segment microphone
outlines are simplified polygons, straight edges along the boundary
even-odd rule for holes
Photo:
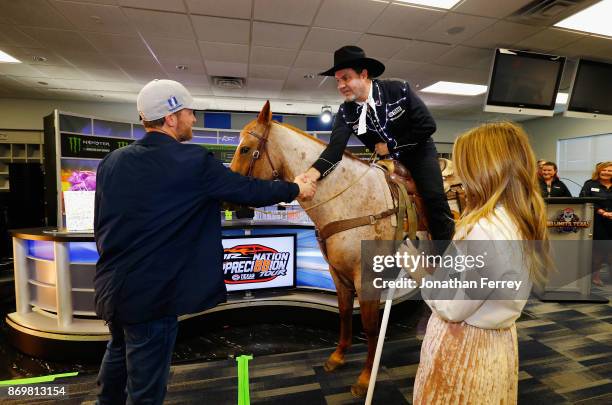
[[[578,186],[582,189],[583,185],[580,184],[568,178],[566,178],[560,177],[560,180],[563,180],[568,181]]]

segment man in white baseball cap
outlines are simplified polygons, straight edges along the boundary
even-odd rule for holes
[[[96,313],[108,323],[111,336],[97,378],[99,404],[163,404],[177,329],[177,316],[199,313],[227,300],[222,263],[221,223],[219,214],[222,201],[251,206],[264,206],[313,196],[317,186],[302,176],[291,182],[252,179],[231,171],[202,146],[183,142],[192,138],[191,129],[195,122],[193,98],[182,84],[170,80],[154,80],[146,85],[138,96],[137,107],[147,133],[132,144],[109,153],[97,166],[94,231],[99,257],[94,278],[94,296]]]
[[[187,89],[180,83],[172,80],[160,79],[155,79],[143,87],[138,96],[137,101],[137,108],[145,128],[152,129],[163,132],[182,142],[192,139],[192,127],[195,123],[195,117],[193,111],[195,107],[193,98]]]

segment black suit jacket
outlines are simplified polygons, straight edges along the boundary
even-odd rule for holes
[[[382,142],[386,143],[391,154],[396,158],[401,154],[409,151],[429,139],[436,130],[436,123],[422,100],[412,92],[408,84],[402,81],[384,80],[372,80],[372,94],[376,107],[376,115],[369,108],[366,122],[367,126],[367,132],[361,135],[357,135],[359,119],[363,106],[355,102],[344,102],[335,117],[329,144],[312,166],[318,170],[323,177],[330,173],[340,161],[351,135],[357,136],[371,151],[375,151],[375,144]]]

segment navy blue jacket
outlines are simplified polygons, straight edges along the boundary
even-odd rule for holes
[[[408,153],[419,145],[427,141],[436,130],[436,123],[422,100],[410,90],[408,83],[401,81],[374,79],[372,83],[372,94],[376,107],[375,115],[368,109],[366,118],[367,132],[357,136],[359,119],[363,106],[354,102],[344,102],[335,117],[329,144],[312,166],[320,172],[322,178],[334,169],[341,159],[351,135],[355,135],[370,151],[374,151],[377,143],[386,143],[390,153],[395,158],[400,158],[401,154]]]
[[[126,323],[138,323],[162,317],[203,311],[225,301],[226,293],[222,270],[223,251],[221,241],[220,201],[259,206],[294,200],[299,193],[297,184],[278,181],[265,181],[248,178],[232,172],[203,147],[191,144],[183,144],[163,133],[149,132],[145,137],[129,146],[113,151],[102,160],[97,171],[94,230],[99,256],[94,279],[96,312],[101,318]]]

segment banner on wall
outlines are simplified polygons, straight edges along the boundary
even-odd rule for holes
[[[60,138],[61,146],[61,157],[87,158],[102,159],[112,151],[128,145],[135,141],[133,139],[115,138],[82,135],[70,134],[66,134],[62,133]]]
[[[296,236],[292,235],[279,235],[255,237],[227,237],[222,240],[224,251],[223,269],[226,287],[229,292],[236,291],[275,288],[290,288],[295,286],[296,254],[295,256]]]

